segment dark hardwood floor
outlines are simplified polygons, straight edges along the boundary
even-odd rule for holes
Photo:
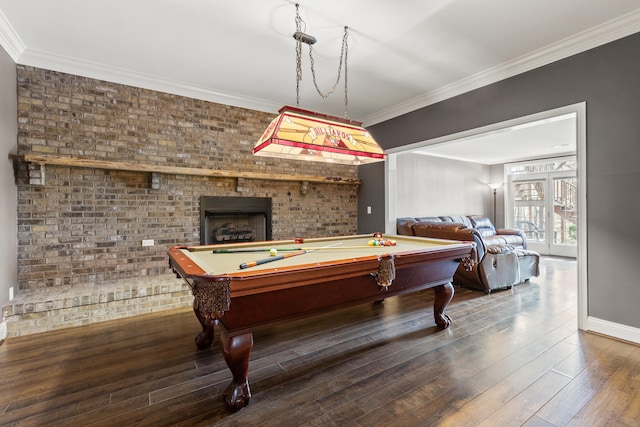
[[[512,289],[487,295],[458,288],[447,312],[455,323],[447,330],[436,329],[432,315],[432,290],[388,299],[379,305],[363,305],[256,332],[250,370],[253,399],[248,407],[234,414],[226,410],[221,395],[230,378],[216,341],[212,349],[197,351],[193,340],[200,326],[190,310],[153,315],[11,340],[0,346],[0,425],[21,426],[194,426],[201,425],[302,426],[613,426],[640,425],[640,347],[577,330],[576,262],[544,258],[540,277]]]

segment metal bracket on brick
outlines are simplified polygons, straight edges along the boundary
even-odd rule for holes
[[[19,168],[20,164],[20,160],[18,156],[11,154],[9,154],[9,158],[12,162],[14,175],[14,180],[16,185],[18,184]]]
[[[237,178],[236,187],[236,192],[242,192],[246,189],[244,187],[245,181],[246,180],[242,177],[239,177]]]
[[[155,190],[159,190],[161,186],[161,181],[162,183],[161,176],[163,174],[156,172],[152,172],[151,175],[151,189]]]
[[[45,185],[45,164],[40,164],[28,163],[29,175],[29,183],[32,185]]]

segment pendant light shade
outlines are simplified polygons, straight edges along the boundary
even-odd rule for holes
[[[296,42],[296,96],[298,108],[300,103],[300,83],[302,76],[302,43],[309,45],[309,52],[313,81],[317,91],[324,98],[333,93],[340,79],[343,63],[344,65],[344,85],[345,119],[340,118],[287,106],[281,108],[278,115],[270,124],[253,148],[253,155],[261,156],[357,165],[386,160],[386,155],[367,130],[362,127],[361,123],[347,118],[348,108],[347,66],[348,46],[348,27],[345,25],[338,71],[338,76],[333,87],[325,93],[318,87],[311,46],[317,42],[315,37],[302,32],[304,22],[299,15],[299,4],[296,3],[296,32],[292,35]]]
[[[386,160],[386,155],[366,129],[362,128],[360,122],[348,120],[286,106],[280,109],[279,114],[271,123],[253,148],[253,155],[357,165]]]

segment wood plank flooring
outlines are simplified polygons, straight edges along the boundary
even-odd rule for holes
[[[359,306],[256,332],[250,367],[250,379],[253,396],[250,406],[234,414],[225,408],[221,394],[231,378],[216,342],[210,350],[198,351],[193,340],[200,327],[191,310],[158,314],[10,340],[0,346],[0,425],[8,426],[290,426],[638,426],[640,421],[640,347],[577,331],[576,263],[564,260],[544,258],[540,277],[512,289],[487,295],[459,288],[447,311],[455,323],[444,332],[434,326],[432,290],[385,300],[383,304]]]

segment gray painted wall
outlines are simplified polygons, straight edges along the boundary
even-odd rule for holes
[[[385,166],[383,162],[378,162],[358,167],[358,177],[361,181],[358,191],[358,233],[362,234],[366,233],[381,232],[385,232],[385,184],[384,180],[385,170]],[[371,214],[367,213],[367,207],[371,206]]]
[[[17,98],[16,65],[6,52],[0,46],[0,160],[3,165],[0,169],[0,235],[2,235],[2,245],[0,245],[0,307],[9,301],[9,288],[17,285],[17,190],[14,179],[12,163],[8,158],[9,153],[17,154]]]
[[[588,316],[640,329],[640,279],[636,270],[640,255],[640,197],[640,74],[640,32],[630,36],[571,57],[415,111],[368,128],[379,143],[387,149],[435,138],[555,108],[586,101],[587,117],[586,121],[587,139],[586,159],[588,254]],[[384,227],[384,164],[374,164],[360,167],[359,175],[362,182],[359,203],[371,205],[373,211],[382,211],[382,216],[360,217],[362,231]]]

